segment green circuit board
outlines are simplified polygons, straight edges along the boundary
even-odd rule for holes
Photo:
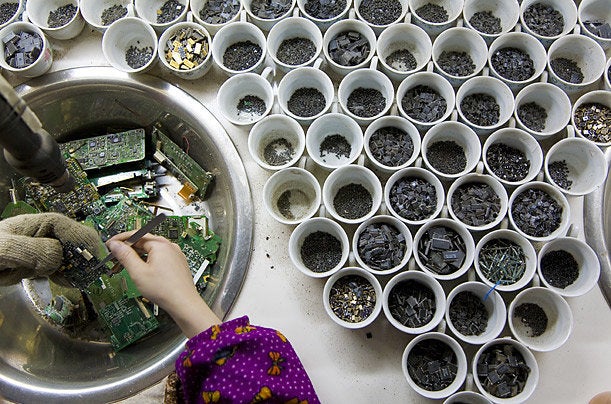
[[[138,229],[154,216],[147,208],[132,200],[127,195],[120,195],[116,201],[116,204],[104,208],[97,214],[93,214],[88,217],[86,222],[91,224],[100,234],[104,241],[119,233]]]

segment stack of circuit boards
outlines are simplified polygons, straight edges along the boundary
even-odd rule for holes
[[[22,179],[18,187],[11,189],[11,200],[2,213],[1,219],[26,213],[43,212],[58,212],[89,225],[99,231],[102,242],[119,233],[140,228],[155,215],[150,206],[161,207],[155,203],[159,198],[160,178],[168,175],[177,179],[182,186],[178,194],[187,205],[198,199],[203,199],[213,177],[156,127],[148,135],[144,129],[124,131],[62,143],[60,147],[66,158],[68,170],[75,180],[77,186],[68,193],[58,193],[51,187],[39,184],[28,178]],[[157,308],[141,296],[126,270],[121,268],[118,273],[112,265],[95,268],[105,252],[102,243],[100,251],[88,251],[84,246],[64,243],[64,263],[59,273],[78,291],[66,291],[60,288],[44,311],[48,318],[59,325],[74,330],[97,316],[105,326],[114,350],[120,350],[158,328]],[[216,260],[221,238],[209,230],[207,216],[168,216],[152,233],[163,236],[178,244],[186,255],[195,283],[200,295],[214,278],[211,269]],[[19,200],[17,188],[23,189],[25,200]]]

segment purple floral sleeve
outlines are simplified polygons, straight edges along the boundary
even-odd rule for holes
[[[244,316],[212,327],[189,340],[186,345],[187,349],[181,354],[176,363],[176,371],[182,383],[186,401],[190,403],[261,403],[316,404],[320,402],[309,378],[302,364],[291,345],[281,333],[272,329],[250,325],[248,317]]]

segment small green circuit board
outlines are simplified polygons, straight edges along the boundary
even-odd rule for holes
[[[60,148],[63,153],[67,153],[74,158],[80,163],[84,170],[90,170],[97,169],[143,160],[145,157],[145,133],[144,129],[135,129],[128,131],[76,140],[60,144]]]
[[[132,201],[128,196],[122,195],[118,199],[116,204],[102,209],[99,213],[88,217],[86,223],[92,224],[95,229],[99,232],[104,241],[117,234],[128,231],[138,229],[152,218],[153,214],[146,208],[136,202]]]
[[[23,201],[17,201],[15,202],[9,202],[4,209],[0,215],[0,219],[4,219],[16,216],[23,214],[27,214],[38,213],[39,211],[35,208]]]

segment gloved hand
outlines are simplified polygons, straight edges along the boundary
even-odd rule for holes
[[[20,215],[0,221],[0,285],[4,286],[17,283],[23,279],[41,276],[52,276],[57,269],[61,266],[63,254],[62,243],[71,242],[80,246],[85,246],[92,254],[97,255],[104,249],[101,239],[95,230],[63,215],[56,213],[42,213]]]

